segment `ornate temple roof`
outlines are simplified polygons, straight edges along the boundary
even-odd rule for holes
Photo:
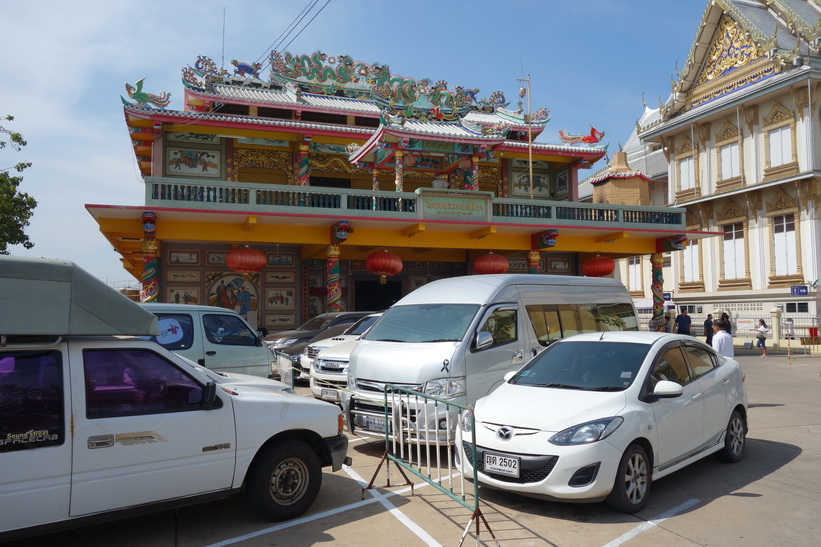
[[[813,0],[711,0],[707,5],[687,58],[681,70],[676,68],[676,78],[671,78],[672,92],[666,103],[659,100],[660,118],[642,127],[640,133],[708,104],[717,107],[717,102],[739,92],[747,94],[767,86],[777,84],[779,76],[796,71],[809,64],[821,53],[821,6]]]

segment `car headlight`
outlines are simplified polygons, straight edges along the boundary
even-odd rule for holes
[[[609,436],[612,433],[623,423],[624,419],[618,416],[601,419],[577,425],[566,429],[556,434],[549,438],[550,443],[561,446],[587,444],[602,440]]]
[[[472,412],[464,411],[461,416],[460,421],[460,426],[463,432],[470,433],[473,429],[474,422],[474,418]]]
[[[423,392],[427,395],[443,398],[453,398],[465,395],[465,377],[457,377],[453,378],[442,378],[429,381],[425,384]]]
[[[354,375],[351,370],[349,366],[346,374],[347,382],[347,386],[351,389],[356,389],[356,381]]]
[[[309,346],[306,346],[303,350],[302,354],[303,353],[306,356],[308,356],[309,352]]]

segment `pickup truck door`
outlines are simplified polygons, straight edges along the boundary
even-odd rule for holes
[[[45,349],[24,349],[17,351],[4,351],[0,356],[0,509],[0,532],[68,519],[71,469],[71,437],[69,433],[70,399],[66,385],[68,381],[67,362],[64,357],[65,343]]]
[[[201,407],[203,384],[173,362],[174,356],[156,351],[148,344],[131,347],[71,348],[71,360],[76,366],[72,371],[74,434],[72,487],[70,513],[72,517],[227,489],[232,486],[236,446],[232,404],[222,392],[216,395],[224,400],[220,408],[205,411]]]

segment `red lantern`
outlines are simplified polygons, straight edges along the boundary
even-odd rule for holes
[[[487,254],[479,257],[474,261],[473,268],[477,274],[498,274],[505,273],[509,267],[509,262],[507,258],[503,256],[494,254],[492,251]]]
[[[368,270],[375,274],[380,276],[380,283],[385,285],[387,276],[391,276],[399,274],[403,268],[402,260],[396,255],[385,250],[381,252],[375,252],[370,254],[366,260],[366,266]]]
[[[603,277],[608,276],[614,272],[615,267],[615,263],[613,259],[609,257],[605,257],[597,255],[597,256],[589,260],[582,264],[582,273],[588,277]]]
[[[459,167],[464,170],[469,170],[472,166],[472,162],[470,158],[464,157],[463,156],[458,162]]]
[[[258,272],[266,265],[266,258],[264,253],[258,249],[250,248],[248,244],[230,250],[226,257],[226,263],[229,268],[246,276],[252,273]]]

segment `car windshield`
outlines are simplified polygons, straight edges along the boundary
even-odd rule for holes
[[[328,315],[320,315],[308,321],[300,326],[297,330],[311,331],[315,331],[320,330],[326,327],[326,325],[330,324],[334,318],[334,316]]]
[[[360,336],[366,332],[376,321],[380,316],[366,316],[355,323],[349,327],[345,330],[344,334],[349,335],[353,335]]]
[[[445,304],[422,304],[418,305],[393,306],[373,326],[363,337],[367,340],[412,343],[448,342],[462,340],[473,318],[479,309],[479,305]]]
[[[632,384],[651,346],[647,344],[615,342],[603,340],[593,341],[567,341],[554,344],[541,353],[526,365],[510,380],[511,384],[595,391],[622,391]]]

